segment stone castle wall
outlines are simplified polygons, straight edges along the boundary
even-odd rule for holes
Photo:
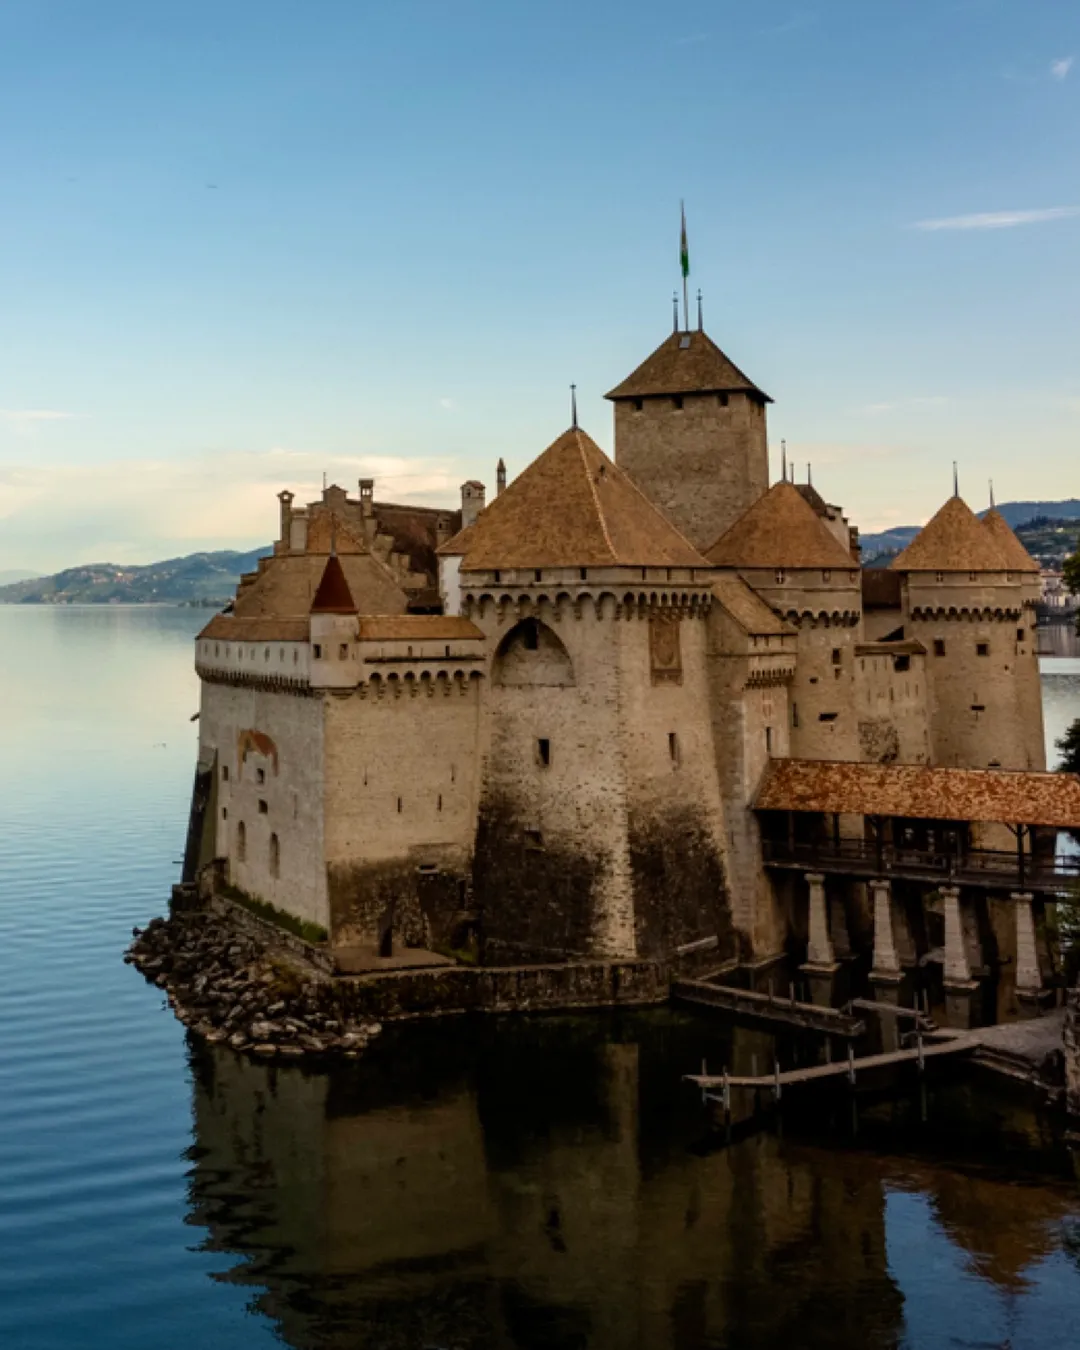
[[[758,399],[739,393],[620,400],[615,405],[615,459],[645,493],[698,549],[707,550],[768,487],[768,456],[765,407]]]
[[[928,679],[925,656],[917,653],[890,653],[876,651],[856,651],[855,707],[861,755],[865,762],[915,764],[928,764],[930,747]]]

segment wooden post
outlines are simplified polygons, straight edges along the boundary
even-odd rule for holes
[[[781,1098],[782,1086],[780,1080],[780,1071],[778,1059],[774,1059],[774,1083],[775,1099],[778,1104]]]
[[[856,1081],[856,1074],[853,1048],[849,1042],[847,1049],[848,1059],[848,1080],[850,1085],[854,1088]]]

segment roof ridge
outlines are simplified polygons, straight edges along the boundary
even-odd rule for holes
[[[585,448],[580,429],[575,425],[572,429],[574,433],[579,453],[604,540],[613,560],[618,557],[608,529],[606,519],[587,460]]]

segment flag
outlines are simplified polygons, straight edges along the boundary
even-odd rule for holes
[[[682,275],[684,280],[688,277],[689,271],[689,260],[685,213],[684,205],[681,202],[681,224],[680,247],[680,262]]]

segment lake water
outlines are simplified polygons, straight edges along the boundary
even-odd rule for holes
[[[965,1347],[1064,1350],[1080,1341],[1080,1198],[1067,1152],[1019,1102],[980,1097],[950,1074],[931,1085],[926,1125],[908,1102],[840,1123],[827,1139],[765,1132],[719,1148],[694,1095],[678,1079],[702,1060],[769,1052],[769,1043],[674,1013],[464,1022],[390,1029],[371,1057],[330,1076],[243,1063],[226,1050],[191,1047],[158,993],[119,960],[134,925],[163,910],[182,846],[196,739],[191,639],[206,613],[165,609],[0,608],[0,1346],[5,1350],[238,1350],[256,1347],[484,1350],[771,1350]],[[1080,659],[1060,658],[1045,665],[1048,735],[1057,737],[1080,711]]]

